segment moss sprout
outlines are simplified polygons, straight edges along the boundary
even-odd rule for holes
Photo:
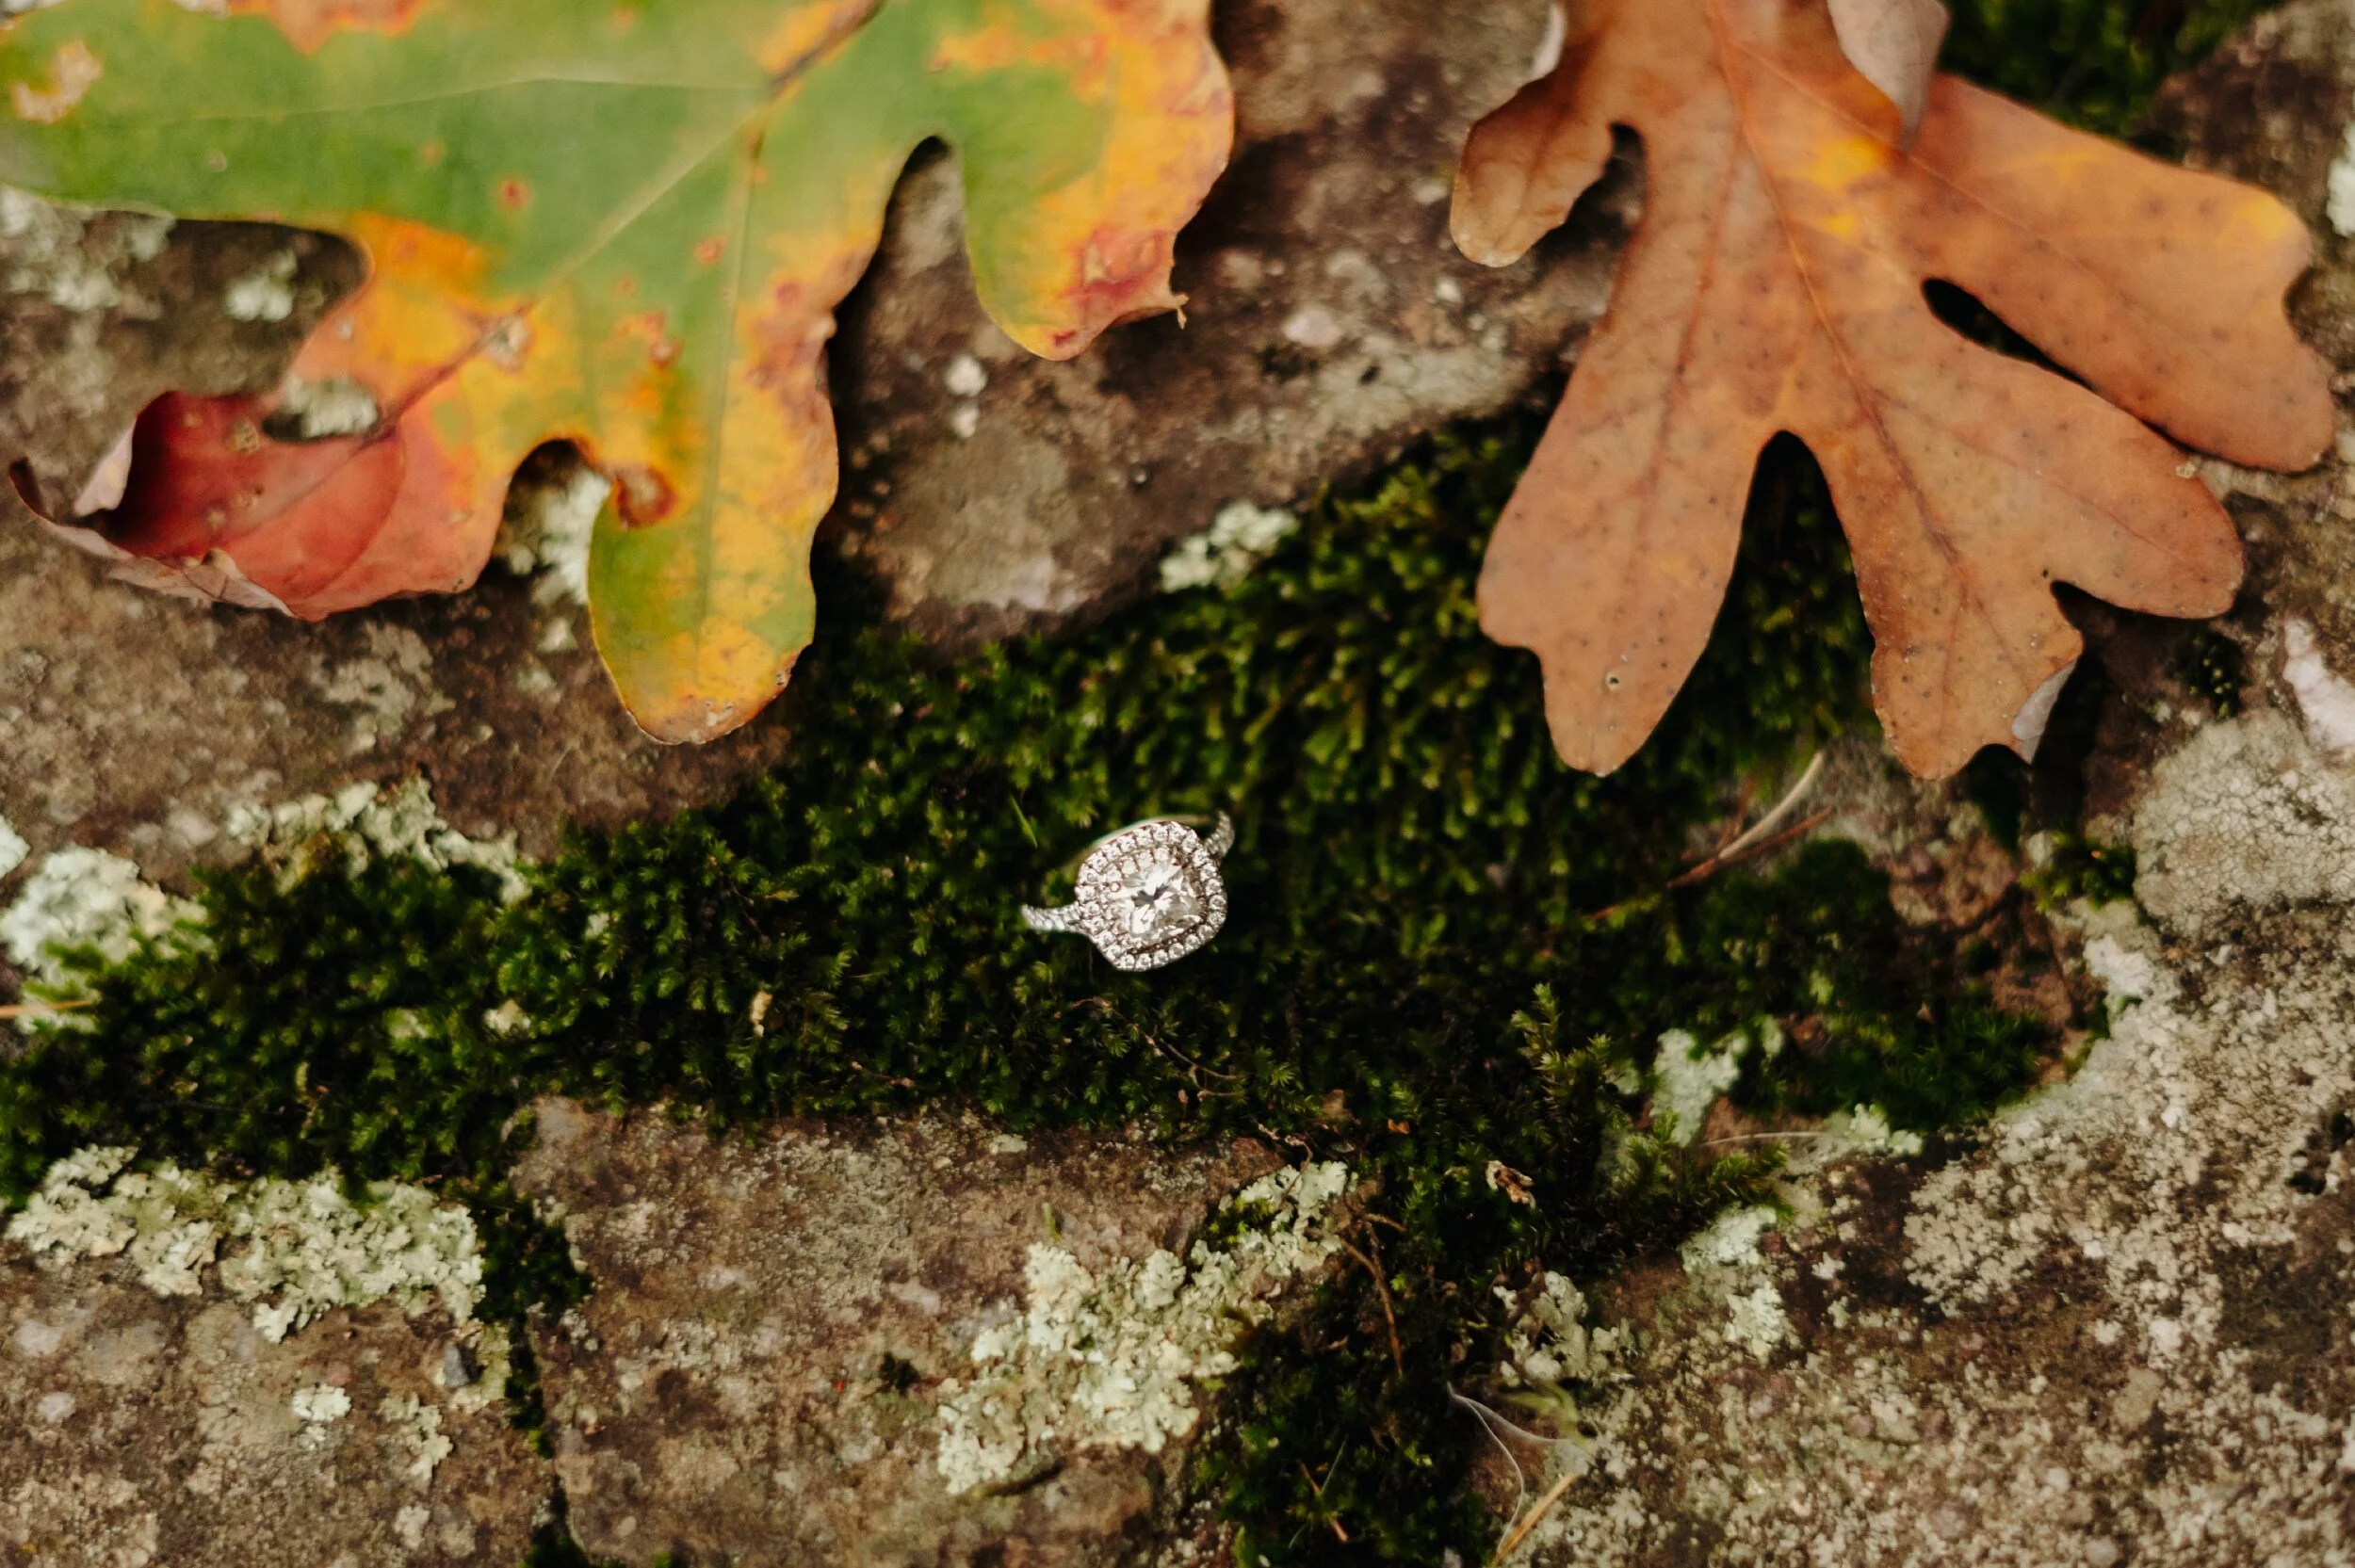
[[[2096,908],[2133,898],[2137,865],[2133,847],[2097,842],[2070,832],[2044,834],[2032,846],[2034,865],[2021,880],[2043,908],[2054,909],[2081,898]]]

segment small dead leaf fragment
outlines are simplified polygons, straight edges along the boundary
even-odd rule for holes
[[[126,490],[131,467],[135,430],[126,428],[89,477],[72,507],[72,515],[77,518],[113,509],[119,505]]]
[[[1844,57],[1824,0],[1590,0],[1559,65],[1475,127],[1459,169],[1453,227],[1468,256],[1508,265],[1556,224],[1600,171],[1616,124],[1644,138],[1649,188],[1605,318],[1586,343],[1559,411],[1493,535],[1480,586],[1483,624],[1494,639],[1539,654],[1556,749],[1573,766],[1606,773],[1632,755],[1662,717],[1705,644],[1730,575],[1756,455],[1779,431],[1803,439],[1824,468],[1850,542],[1873,638],[1875,699],[1901,761],[1919,775],[1951,775],[1988,743],[2031,748],[2037,725],[2013,721],[2083,648],[2052,592],[2063,581],[2124,607],[2184,617],[2222,612],[2241,579],[2240,545],[2228,517],[2151,426],[2243,465],[2296,470],[2315,461],[2333,436],[2325,367],[2292,333],[2282,301],[2310,257],[2305,229],[2270,196],[2078,134],[1948,76],[1933,80],[1919,140],[1906,149],[1896,106]],[[2087,385],[1973,346],[1936,319],[1922,292],[1930,279],[1963,287]]]
[[[1492,1158],[1486,1164],[1485,1173],[1486,1184],[1491,1190],[1501,1191],[1513,1203],[1527,1206],[1535,1206],[1530,1177]]]
[[[1899,108],[1903,129],[1902,144],[1908,146],[1917,134],[1927,103],[1938,55],[1952,19],[1941,0],[1827,0],[1837,38],[1852,65]]]

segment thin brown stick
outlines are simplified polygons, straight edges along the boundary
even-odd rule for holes
[[[1736,852],[1709,860],[1681,874],[1666,884],[1669,889],[1678,889],[1697,883],[1717,872],[1760,857],[1811,832],[1834,816],[1833,810],[1827,808],[1772,836],[1755,841]]]
[[[1583,1472],[1573,1469],[1567,1471],[1537,1502],[1508,1533],[1496,1553],[1496,1561],[1502,1564],[1518,1548],[1562,1497]]]
[[[1310,1485],[1313,1494],[1319,1502],[1323,1502],[1323,1487],[1302,1460],[1298,1464],[1305,1480]],[[1331,1515],[1326,1522],[1343,1545],[1351,1544],[1351,1540],[1337,1515]]]
[[[36,1002],[0,1006],[0,1020],[10,1020],[24,1017],[86,1009],[94,1004],[87,999],[53,1003]]]
[[[1758,857],[1818,827],[1833,814],[1827,810],[1782,832],[1773,832],[1812,787],[1824,769],[1825,754],[1819,752],[1782,798],[1755,824],[1744,830],[1740,825],[1751,800],[1748,785],[1745,783],[1733,818],[1715,849],[1667,882],[1664,891],[1679,889],[1697,883],[1719,871]],[[1614,903],[1587,917],[1592,921],[1603,921],[1648,895]]]
[[[1753,803],[1755,791],[1751,781],[1745,779],[1738,788],[1735,808],[1717,842],[1707,854],[1699,858],[1705,860],[1718,858],[1734,847],[1745,832],[1744,823]]]
[[[1389,1347],[1396,1372],[1404,1377],[1403,1348],[1397,1331],[1389,1294],[1379,1266],[1362,1251],[1344,1238],[1338,1238],[1341,1247],[1365,1268],[1374,1282],[1385,1317]]]

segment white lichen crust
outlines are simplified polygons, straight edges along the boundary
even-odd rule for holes
[[[1551,1401],[1544,1397],[1626,1381],[1625,1360],[1632,1343],[1626,1328],[1589,1322],[1589,1301],[1567,1276],[1547,1270],[1527,1303],[1515,1312],[1506,1328],[1505,1355],[1495,1369],[1498,1382],[1541,1408]],[[1497,1299],[1510,1310],[1517,1303],[1517,1293],[1501,1285],[1493,1287]],[[1575,1399],[1563,1409],[1575,1413]]]
[[[199,907],[143,881],[137,864],[96,849],[73,847],[49,853],[21,886],[14,900],[0,916],[0,946],[18,968],[53,989],[65,987],[72,979],[61,956],[76,949],[92,949],[113,963],[125,960],[141,938],[158,939],[201,917]]]
[[[348,785],[332,795],[310,795],[267,806],[240,807],[231,813],[226,825],[230,837],[279,867],[282,886],[332,867],[355,876],[376,862],[408,860],[439,871],[464,865],[496,877],[504,900],[519,900],[527,890],[512,832],[494,839],[475,839],[456,830],[442,816],[424,779],[411,776],[388,787],[364,781]]]
[[[374,1182],[355,1204],[331,1171],[310,1181],[222,1182],[164,1161],[150,1171],[129,1171],[135,1149],[94,1146],[56,1162],[24,1209],[8,1220],[5,1235],[51,1264],[122,1255],[136,1267],[140,1283],[160,1297],[202,1295],[208,1269],[230,1298],[251,1304],[253,1327],[273,1344],[329,1310],[391,1300],[412,1316],[436,1305],[457,1323],[469,1324],[482,1294],[482,1266],[474,1222],[466,1211],[412,1185]]]
[[[1554,1455],[1553,1475],[1577,1475],[1533,1537],[1531,1560],[1547,1568],[1599,1568],[1660,1560],[1697,1538],[1726,1562],[2089,1564],[2347,1563],[2355,1555],[2344,1497],[2355,1466],[2355,1145],[2344,1129],[2355,1097],[2355,845],[2336,810],[2349,777],[2283,712],[2208,723],[2157,766],[2133,813],[2133,842],[2158,927],[2129,903],[2065,913],[2087,973],[2109,993],[2109,1034],[2090,1043],[2074,1075],[2017,1104],[1928,1171],[1851,1156],[1887,1128],[1860,1113],[1843,1130],[1841,1158],[1795,1167],[1777,1205],[1725,1214],[1683,1250],[1684,1286],[1640,1294],[1628,1380],[1578,1410],[1590,1436]]]
[[[976,1336],[971,1377],[945,1381],[940,1391],[938,1472],[952,1493],[1002,1482],[1044,1456],[1069,1449],[1134,1448],[1152,1453],[1191,1433],[1199,1415],[1192,1385],[1234,1370],[1233,1345],[1246,1329],[1268,1319],[1285,1285],[1321,1269],[1342,1245],[1325,1220],[1351,1180],[1342,1164],[1324,1161],[1264,1176],[1221,1204],[1220,1214],[1249,1218],[1229,1242],[1196,1241],[1184,1260],[1165,1249],[1090,1273],[1066,1249],[1043,1241],[1029,1249],[1024,1308]]]
[[[1291,512],[1237,500],[1221,509],[1209,529],[1181,541],[1160,563],[1160,587],[1166,593],[1210,586],[1230,589],[1241,583],[1261,560],[1299,528],[1299,519]]]

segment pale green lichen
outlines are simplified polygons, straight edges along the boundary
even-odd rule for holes
[[[312,795],[274,805],[239,807],[229,815],[230,837],[279,867],[283,887],[332,865],[354,876],[378,861],[410,859],[436,870],[469,865],[496,878],[504,900],[518,901],[527,891],[513,835],[479,840],[460,832],[442,817],[423,779],[410,778],[389,788],[360,782],[331,795]],[[82,975],[66,961],[75,951],[93,950],[110,963],[124,962],[141,940],[197,940],[203,907],[145,881],[135,862],[94,848],[74,846],[53,852],[41,861],[0,916],[0,948],[17,967],[63,1001],[74,998]],[[72,1011],[33,1012],[19,1018],[21,1028],[72,1026]],[[0,862],[23,840],[0,823]]]
[[[1836,1111],[1826,1118],[1811,1140],[1804,1140],[1791,1163],[1794,1170],[1811,1169],[1837,1158],[1872,1155],[1908,1157],[1920,1155],[1925,1145],[1920,1133],[1893,1128],[1881,1106],[1864,1103],[1850,1109]]]
[[[404,1478],[420,1489],[428,1487],[439,1463],[454,1450],[451,1440],[442,1432],[441,1412],[414,1395],[386,1398],[379,1406],[378,1415],[394,1434],[407,1442],[413,1452],[412,1462],[402,1471]]]
[[[587,574],[591,542],[595,523],[611,492],[610,482],[586,463],[560,464],[547,472],[530,471],[519,478],[503,517],[494,553],[517,575],[544,574],[533,589],[533,600],[544,606],[560,602],[582,606],[588,603]],[[560,651],[544,645],[542,652]]]
[[[1299,528],[1299,520],[1291,513],[1239,501],[1221,509],[1208,530],[1180,542],[1160,564],[1160,581],[1162,591],[1179,591],[1214,585],[1226,590],[1242,582],[1260,560]]]
[[[1743,1059],[1754,1046],[1769,1060],[1779,1053],[1785,1040],[1778,1025],[1769,1018],[1754,1028],[1736,1029],[1705,1050],[1690,1031],[1670,1028],[1660,1036],[1652,1071],[1654,1126],[1670,1143],[1688,1146],[1697,1136],[1710,1107],[1739,1081]]]
[[[1568,1383],[1586,1384],[1621,1380],[1621,1358],[1630,1346],[1626,1330],[1586,1323],[1588,1301],[1567,1276],[1548,1270],[1536,1294],[1512,1319],[1506,1331],[1505,1358],[1498,1366],[1498,1380],[1509,1388],[1542,1388]],[[1499,1285],[1494,1292],[1509,1308],[1516,1294]]]
[[[1722,1329],[1724,1338],[1762,1361],[1790,1337],[1790,1323],[1779,1290],[1765,1274],[1765,1260],[1760,1242],[1778,1224],[1779,1216],[1765,1204],[1729,1208],[1680,1250],[1686,1271],[1705,1292],[1722,1295],[1728,1312]]]
[[[342,1387],[323,1383],[298,1388],[290,1398],[290,1411],[302,1425],[296,1441],[304,1447],[313,1448],[323,1447],[329,1440],[328,1428],[349,1414],[352,1407],[349,1393]]]
[[[1665,1136],[1676,1144],[1689,1144],[1697,1134],[1710,1105],[1734,1086],[1740,1075],[1740,1049],[1747,1043],[1746,1037],[1736,1033],[1717,1046],[1704,1050],[1695,1036],[1682,1029],[1670,1029],[1660,1036],[1653,1072],[1657,1083],[1652,1100],[1655,1128],[1665,1128]]]
[[[1772,1283],[1764,1283],[1746,1292],[1735,1293],[1728,1298],[1728,1319],[1723,1332],[1728,1341],[1740,1346],[1762,1362],[1790,1336],[1790,1323],[1779,1291]]]
[[[31,875],[0,918],[0,946],[18,968],[54,990],[70,986],[72,976],[61,956],[77,948],[94,948],[112,963],[125,961],[140,938],[159,938],[202,916],[199,908],[144,881],[135,863],[93,848],[73,847],[48,854]]]
[[[281,251],[268,259],[260,267],[229,283],[223,295],[223,309],[232,319],[249,322],[283,322],[292,315],[297,302],[294,288],[300,262],[292,251]]]
[[[351,1202],[332,1172],[311,1181],[219,1182],[167,1162],[147,1172],[125,1170],[136,1151],[117,1147],[83,1150],[52,1167],[24,1209],[9,1220],[5,1234],[41,1257],[61,1260],[127,1255],[146,1287],[165,1297],[200,1295],[208,1267],[230,1296],[252,1304],[254,1327],[272,1343],[330,1309],[392,1299],[412,1316],[436,1303],[457,1323],[469,1324],[482,1294],[483,1266],[471,1216],[419,1188],[384,1181],[369,1185],[363,1204]]]
[[[954,1493],[1000,1482],[1064,1449],[1139,1448],[1152,1454],[1191,1432],[1199,1417],[1192,1384],[1236,1369],[1232,1347],[1246,1329],[1268,1319],[1284,1286],[1321,1269],[1342,1246],[1324,1221],[1351,1181],[1345,1166],[1327,1161],[1271,1174],[1226,1200],[1220,1212],[1249,1220],[1231,1239],[1216,1245],[1198,1239],[1184,1260],[1164,1248],[1142,1259],[1117,1259],[1097,1274],[1059,1245],[1039,1242],[1029,1250],[1024,1310],[983,1331],[972,1345],[973,1375],[942,1384],[937,1470]]]
[[[1776,1226],[1778,1219],[1775,1209],[1762,1204],[1729,1208],[1682,1246],[1680,1255],[1689,1274],[1708,1269],[1748,1267],[1763,1261],[1758,1242]]]
[[[312,795],[268,806],[241,807],[231,813],[226,825],[231,837],[280,867],[281,885],[289,887],[338,860],[346,874],[356,876],[379,861],[412,860],[437,871],[466,865],[497,878],[503,898],[512,903],[526,893],[513,834],[478,840],[459,832],[443,818],[423,778],[410,777],[387,789],[373,783],[355,783],[331,795]]]

